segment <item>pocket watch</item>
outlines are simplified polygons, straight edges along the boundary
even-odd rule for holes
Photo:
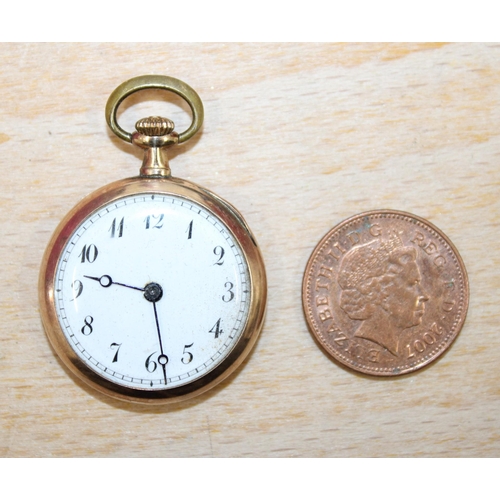
[[[203,121],[203,105],[197,93],[184,82],[168,76],[148,75],[134,78],[120,85],[110,96],[106,106],[106,118],[109,126],[117,136],[144,149],[144,158],[139,176],[118,181],[103,187],[89,195],[73,208],[58,226],[47,247],[41,267],[39,289],[41,316],[49,341],[64,364],[72,373],[101,393],[126,401],[154,404],[178,401],[201,394],[227,378],[246,358],[254,345],[262,328],[266,304],[267,287],[264,263],[255,239],[243,218],[231,204],[206,189],[188,181],[171,176],[165,149],[186,141],[198,131]],[[176,93],[188,103],[192,113],[192,123],[184,132],[177,134],[172,121],[161,117],[150,117],[137,121],[135,133],[128,133],[118,125],[116,115],[119,104],[134,92],[153,88]]]

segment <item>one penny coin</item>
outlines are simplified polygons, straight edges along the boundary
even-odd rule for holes
[[[432,362],[448,349],[462,328],[467,313],[469,296],[468,279],[463,262],[455,247],[441,231],[426,220],[408,213],[390,210],[363,212],[342,222],[326,234],[313,251],[305,271],[302,290],[305,315],[311,331],[325,350],[337,360],[350,368],[370,375],[391,376],[412,372]]]

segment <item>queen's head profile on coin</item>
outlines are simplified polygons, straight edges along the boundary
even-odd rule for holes
[[[397,234],[387,239],[378,239],[369,243],[354,247],[345,254],[340,265],[338,280],[341,289],[340,306],[351,319],[363,321],[355,333],[356,337],[369,340],[385,348],[394,355],[398,356],[399,338],[404,330],[420,324],[425,310],[425,303],[428,299],[421,285],[421,274],[418,266],[416,248],[404,246]]]
[[[324,235],[312,252],[305,269],[302,290],[303,306],[308,326],[316,341],[338,362],[358,372],[379,376],[396,376],[410,373],[430,364],[450,347],[463,326],[468,308],[469,291],[466,269],[457,250],[443,232],[426,220],[416,215],[396,210],[374,210],[355,215],[339,223]]]

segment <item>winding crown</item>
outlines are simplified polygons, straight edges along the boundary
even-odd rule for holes
[[[137,131],[142,134],[148,136],[163,136],[169,134],[174,130],[175,126],[173,122],[169,119],[157,116],[150,117],[144,118],[137,122],[135,126]]]

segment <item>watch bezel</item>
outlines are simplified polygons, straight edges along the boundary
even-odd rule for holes
[[[233,206],[215,194],[191,182],[173,177],[161,178],[133,177],[114,182],[97,190],[86,197],[71,210],[56,228],[43,257],[39,281],[39,299],[42,322],[51,345],[65,366],[78,378],[102,394],[128,402],[137,402],[147,404],[162,404],[182,401],[199,395],[209,390],[231,375],[241,364],[251,351],[263,327],[267,295],[267,283],[263,259],[254,237],[243,218]],[[137,389],[124,386],[106,379],[90,368],[79,357],[68,342],[60,325],[55,305],[55,286],[58,263],[69,239],[82,222],[105,205],[115,202],[125,197],[140,194],[168,194],[180,197],[198,204],[224,223],[240,246],[248,267],[250,290],[250,300],[248,316],[240,338],[222,362],[200,378],[182,386],[161,390]]]

